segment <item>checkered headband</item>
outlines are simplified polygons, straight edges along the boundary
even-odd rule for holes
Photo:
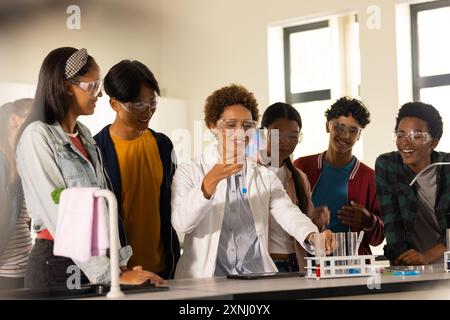
[[[66,79],[70,79],[76,75],[83,68],[87,62],[88,57],[88,53],[86,49],[82,48],[75,52],[70,56],[66,62],[65,67],[65,77]]]

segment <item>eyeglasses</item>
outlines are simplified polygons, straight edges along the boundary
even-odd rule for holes
[[[431,135],[427,132],[423,132],[419,130],[410,129],[406,131],[402,130],[395,130],[393,134],[393,138],[394,142],[396,142],[406,137],[407,137],[410,142],[416,144],[424,144],[428,142],[432,139]]]
[[[230,119],[226,120],[221,120],[217,121],[217,127],[220,129],[231,130],[236,131],[242,128],[245,132],[246,131],[258,128],[257,127],[257,122],[252,120],[248,120],[240,121],[233,119]]]
[[[90,95],[94,97],[96,97],[101,92],[102,88],[103,81],[104,80],[101,79],[90,82],[84,82],[75,80],[71,80],[70,83],[77,86]]]
[[[160,99],[160,98],[156,93],[155,96],[149,101],[129,102],[124,102],[126,103],[119,102],[120,105],[128,112],[140,113],[150,109],[150,112],[153,113],[155,112]]]
[[[339,135],[346,135],[347,131],[349,133],[350,137],[354,139],[359,137],[362,131],[362,128],[354,127],[348,127],[343,124],[340,123],[335,121],[331,121],[333,122],[330,122],[330,126],[334,133],[338,134]]]
[[[299,132],[300,133],[285,133],[278,129],[270,129],[269,131],[269,135],[272,135],[273,130],[278,130],[278,137],[280,142],[282,141],[286,141],[292,144],[296,144],[301,142],[303,137],[303,134]]]

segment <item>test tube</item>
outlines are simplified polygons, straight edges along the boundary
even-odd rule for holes
[[[449,228],[447,229],[446,230],[446,243],[447,247],[446,251],[450,251],[450,228]]]
[[[325,255],[326,250],[325,249],[325,235],[321,233],[317,233],[313,235],[314,240],[313,238],[315,252],[315,256],[318,257],[324,257]]]
[[[337,256],[341,257],[346,256],[346,237],[345,233],[341,232],[339,233],[333,233],[333,238],[335,245],[335,247],[333,251],[333,256]],[[341,261],[335,261],[335,267],[337,267],[335,271],[336,274],[342,274],[342,270],[338,270],[338,268],[345,264]]]
[[[450,251],[450,228],[446,229],[446,246],[447,246],[446,250],[447,252]],[[446,264],[448,270],[450,270],[450,260],[447,260],[443,262]],[[445,257],[449,256],[447,253],[445,256],[444,254],[444,260],[445,258]]]
[[[247,158],[245,158],[245,161],[243,169],[242,182],[242,192],[243,194],[247,194],[248,189],[247,188],[247,180],[246,182],[247,175],[246,177],[247,171]]]
[[[323,257],[326,255],[325,244],[325,235],[320,233],[316,233],[313,235],[314,249],[315,253],[315,257]],[[321,274],[321,268],[320,261],[316,259],[316,277],[320,278]]]
[[[356,256],[357,254],[356,250],[357,244],[358,233],[356,232],[348,232],[347,235],[347,255],[350,256]]]
[[[347,235],[347,255],[350,256],[356,256],[358,255],[356,251],[357,247],[358,232],[348,232]],[[353,268],[348,270],[349,273],[358,273],[359,269],[355,269]],[[350,262],[349,260],[349,265],[356,265],[355,261],[351,260]]]
[[[333,256],[345,256],[346,254],[346,244],[345,233],[341,233],[333,233],[333,238],[335,245],[334,251],[333,252]]]

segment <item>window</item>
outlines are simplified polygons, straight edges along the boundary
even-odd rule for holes
[[[450,118],[450,43],[447,39],[446,33],[450,28],[450,0],[444,0],[411,5],[411,25],[413,97],[415,101],[422,101],[433,105],[440,112],[444,122],[444,132],[447,132]],[[442,139],[439,147],[447,149],[450,147],[450,139],[445,136]]]
[[[420,100],[422,89],[427,88],[441,87],[450,85],[450,43],[445,36],[445,32],[450,30],[450,0],[446,0],[414,5],[411,6],[412,40],[413,85],[413,94],[415,100]]]
[[[320,22],[292,27],[284,29],[285,59],[285,81],[286,99],[288,103],[302,103],[321,100],[329,100],[331,97],[331,88],[332,84],[329,75],[332,65],[332,52],[331,50],[332,36],[328,21]]]
[[[294,158],[323,151],[328,147],[328,136],[325,129],[325,118],[324,113],[336,99],[346,95],[359,98],[360,72],[359,39],[359,25],[354,14],[344,16],[334,17],[316,22],[283,28],[284,56],[284,86],[286,102],[291,104],[301,113],[303,125],[302,131],[304,135],[302,142],[294,152]],[[354,153],[357,157],[362,158],[362,139],[354,146]]]

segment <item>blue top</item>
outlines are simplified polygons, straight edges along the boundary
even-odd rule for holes
[[[260,243],[256,231],[253,217],[247,195],[242,190],[242,174],[238,174],[231,177],[227,178],[227,190],[225,207],[216,262],[215,276],[224,276],[228,274],[236,274],[259,273],[264,272],[262,256],[260,248]]]
[[[333,232],[348,232],[349,230],[348,226],[342,224],[338,218],[338,210],[340,210],[342,206],[349,205],[348,196],[348,183],[350,175],[356,162],[356,158],[354,156],[351,161],[347,165],[340,167],[333,167],[324,160],[322,172],[318,181],[313,191],[312,198],[314,206],[328,206],[330,213],[330,224],[326,227]]]

